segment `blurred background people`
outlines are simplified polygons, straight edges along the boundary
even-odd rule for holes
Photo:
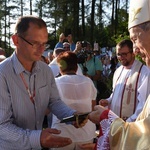
[[[52,62],[53,58],[53,51],[49,51],[51,52],[48,52],[48,58],[47,56],[49,63]]]
[[[73,39],[72,34],[68,34],[66,38],[70,45],[70,50],[73,51],[75,50],[76,45],[73,41]]]
[[[64,42],[63,45],[63,49],[67,51],[68,51],[72,50],[70,48],[70,44],[68,42]]]
[[[56,44],[54,49],[61,48],[63,48],[63,43],[66,38],[64,34],[65,33],[61,33],[59,36],[59,40],[57,44]]]
[[[57,59],[57,57],[60,53],[66,51],[62,48],[56,48],[55,50],[54,48],[53,55],[53,59],[49,64],[48,66],[50,67],[53,73],[54,77],[58,76],[60,72],[56,59]]]
[[[65,33],[67,34],[61,33],[59,37],[59,42],[55,45],[55,49],[58,48],[63,48],[64,46],[63,47],[64,42],[68,42],[69,44],[70,50],[73,51],[75,50],[76,45],[73,41],[73,38],[71,33]]]
[[[84,75],[90,78],[93,82],[96,88],[97,88],[97,84],[97,81],[100,80],[102,71],[103,69],[102,64],[99,58],[94,56],[94,52],[93,51],[90,43],[85,41],[80,42],[79,40],[76,44],[76,48],[74,52],[75,52],[78,58],[78,62],[81,68]],[[97,90],[99,94],[100,91],[98,91],[98,88]]]

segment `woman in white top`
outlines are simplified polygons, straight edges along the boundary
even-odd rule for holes
[[[57,78],[55,78],[56,82],[59,92],[61,98],[67,105],[76,110],[79,112],[88,112],[92,111],[92,105],[94,106],[96,102],[95,101],[97,93],[97,91],[91,79],[85,76],[76,74],[77,68],[77,57],[75,53],[68,51],[58,55],[57,60],[58,66],[59,64],[61,76]],[[60,120],[54,115],[53,114],[52,127],[52,128],[56,128],[60,130],[61,130],[61,135],[66,137],[70,137],[72,139],[73,143],[63,148],[55,148],[51,150],[80,150],[79,145],[86,143],[92,143],[95,136],[95,134],[96,126],[89,119],[88,121],[84,127],[80,128],[75,128],[74,126],[64,123],[60,123]]]

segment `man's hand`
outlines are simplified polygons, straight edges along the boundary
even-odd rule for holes
[[[63,147],[68,145],[72,143],[71,139],[70,138],[62,137],[61,137],[56,134],[60,134],[61,131],[60,130],[47,128],[48,129],[43,130],[41,134],[40,140],[41,144],[42,147],[47,148],[54,148]]]
[[[104,99],[101,99],[99,102],[99,104],[105,107],[106,106],[108,106],[109,102],[108,104],[108,100]]]
[[[107,109],[100,105],[96,105],[94,108],[94,112],[93,110],[88,116],[89,120],[91,120],[93,123],[98,124],[99,124],[100,120],[100,116],[104,110],[108,110]]]
[[[76,120],[77,121],[73,122],[73,124],[76,128],[80,128],[84,126],[88,121],[88,115],[83,117],[78,116],[78,113],[73,114],[76,116]],[[81,113],[80,112],[80,114],[81,114]]]
[[[80,148],[84,150],[94,150],[95,144],[96,143],[87,143],[85,144],[79,145]]]

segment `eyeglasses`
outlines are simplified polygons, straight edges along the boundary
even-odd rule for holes
[[[35,49],[36,49],[42,46],[43,47],[46,49],[49,48],[50,45],[48,44],[42,43],[44,44],[36,43],[33,44],[21,36],[19,35],[20,38],[30,45]]]
[[[128,54],[132,52],[128,52],[126,53],[117,53],[117,57],[127,57]]]

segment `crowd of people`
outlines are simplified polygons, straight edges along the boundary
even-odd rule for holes
[[[31,150],[47,149],[54,150],[111,150],[132,150],[150,149],[149,111],[150,107],[149,85],[150,79],[150,46],[149,42],[150,34],[150,10],[148,6],[150,6],[150,0],[145,0],[135,3],[135,0],[131,0],[130,4],[128,28],[131,40],[125,39],[116,44],[116,49],[114,53],[109,48],[105,54],[92,47],[90,43],[85,41],[79,41],[74,43],[72,34],[65,35],[64,33],[60,33],[59,40],[54,49],[53,53],[49,53],[48,58],[43,56],[43,52],[47,47],[48,33],[46,24],[42,18],[31,16],[26,16],[20,17],[16,23],[15,30],[12,39],[15,46],[15,50],[11,56],[6,59],[4,50],[0,48],[0,83],[1,87],[0,94],[0,136],[1,150],[18,150],[22,149]],[[112,76],[112,93],[107,98],[99,99],[98,94],[102,92],[98,87],[98,81]],[[74,120],[61,124],[61,120],[74,115]],[[138,53],[146,64],[146,65],[134,58]],[[46,128],[42,125],[46,115],[48,124]],[[78,116],[83,113],[87,113],[87,117],[81,118]],[[99,136],[96,135],[96,129],[99,129]]]

